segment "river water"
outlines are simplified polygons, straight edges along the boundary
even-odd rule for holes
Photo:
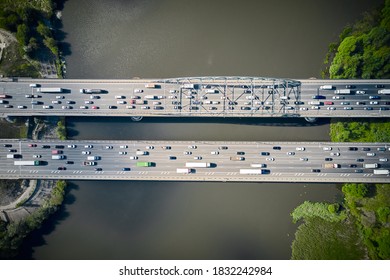
[[[149,0],[118,1],[98,0],[70,0],[65,2],[63,25],[68,78],[108,78],[201,76],[210,75],[269,76],[295,78],[318,77],[328,44],[335,40],[345,25],[361,17],[361,13],[382,1],[344,0],[313,1],[309,0],[238,1],[176,0],[155,1]],[[25,243],[22,258],[49,259],[290,259],[290,247],[296,227],[291,221],[290,212],[303,201],[336,201],[341,195],[334,184],[257,183],[150,182],[72,181],[64,207]],[[313,125],[297,119],[222,119],[204,118],[174,119],[150,118],[136,124],[127,118],[68,118],[69,134],[72,139],[132,139],[287,141],[328,141],[329,126],[326,120]]]

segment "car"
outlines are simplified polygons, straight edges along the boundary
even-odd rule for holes
[[[386,148],[384,147],[379,147],[378,146],[377,151],[386,151]]]
[[[95,171],[102,171],[102,168],[94,168]]]
[[[174,106],[174,109],[177,110],[181,110],[183,108],[180,106]]]
[[[309,110],[308,109],[307,107],[302,107],[298,110],[305,111]]]
[[[373,110],[373,107],[364,107],[364,110]]]
[[[127,167],[125,167],[121,169],[123,170],[121,171],[130,171],[131,169]]]
[[[74,164],[74,161],[67,161],[64,163],[69,164]]]
[[[324,99],[327,97],[320,95],[316,95],[312,96],[312,99]]]
[[[266,158],[267,161],[275,161],[275,158],[271,157]]]
[[[308,158],[300,158],[301,161],[308,161]]]
[[[171,148],[171,146],[162,146],[161,148],[164,150],[170,150]]]
[[[107,145],[106,144],[105,149],[113,149],[113,146],[109,145]]]
[[[217,107],[212,107],[214,106],[207,108],[210,110],[217,110]]]
[[[325,100],[324,105],[333,105],[334,103],[330,101],[326,101]]]
[[[226,146],[219,146],[218,149],[221,150],[226,150],[229,148]]]
[[[363,158],[359,158],[355,160],[358,162],[364,162],[364,159]]]
[[[54,107],[49,105],[45,105],[44,104],[43,109],[51,109]]]
[[[372,150],[368,147],[364,147],[363,146],[362,151],[369,151]]]
[[[25,97],[26,98],[32,98],[34,97],[30,94],[26,94]]]
[[[385,86],[381,84],[378,84],[374,86],[377,88],[384,88]]]
[[[171,160],[175,160],[178,158],[175,156],[169,156],[168,159]]]
[[[350,102],[342,102],[339,104],[344,105],[350,105]]]
[[[12,147],[12,144],[3,144],[3,147]]]
[[[93,104],[95,102],[88,100],[84,101],[85,104]]]
[[[71,144],[69,145],[67,145],[67,147],[72,149],[77,148],[77,145]]]
[[[133,105],[129,105],[125,107],[128,109],[135,109],[135,106]]]
[[[118,148],[125,149],[129,148],[128,147],[128,145],[122,145]]]
[[[170,93],[177,93],[179,91],[175,90],[169,90]]]
[[[372,105],[377,105],[380,103],[377,101],[370,101],[369,104]]]
[[[141,97],[137,95],[132,95],[134,96],[130,96],[130,99],[140,99]]]
[[[357,104],[355,105],[365,105],[367,103],[359,101],[355,103]]]
[[[89,151],[82,151],[82,154],[87,155],[91,154],[91,152]]]
[[[340,156],[340,153],[336,152],[333,152],[329,154],[332,156]]]
[[[58,167],[58,170],[66,170],[66,167]]]
[[[134,93],[141,93],[144,91],[141,89],[134,89]]]
[[[332,161],[334,159],[330,158],[326,158],[323,160],[328,161]]]
[[[234,101],[229,101],[228,104],[231,105],[237,105],[238,103]]]
[[[191,106],[190,105],[189,110],[199,110],[199,107],[195,106]]]
[[[85,145],[84,148],[92,149],[93,147],[93,145]]]
[[[344,99],[344,96],[340,96],[336,95],[338,96],[333,96],[332,99],[337,99],[335,100]]]
[[[3,108],[13,108],[13,105],[7,104],[3,106],[5,107]]]
[[[97,165],[97,163],[93,161],[85,161],[84,160],[83,165],[88,166],[92,166]]]
[[[69,104],[75,104],[75,101],[72,101],[70,100],[65,103]]]
[[[146,110],[150,109],[150,107],[148,106],[141,106],[141,109]]]
[[[187,147],[190,149],[197,149],[197,146],[195,145],[191,145]]]
[[[90,95],[90,97],[88,98],[93,99],[100,99],[100,96],[94,95]]]
[[[296,147],[296,151],[305,151],[305,147]]]
[[[117,101],[117,104],[126,104],[127,102],[123,100],[119,100],[121,101]]]
[[[319,169],[312,169],[311,172],[316,173],[318,173],[322,171]]]
[[[23,105],[20,105],[16,107],[19,109],[26,109],[27,107]]]
[[[346,85],[345,88],[349,89],[354,88],[356,87],[353,85]]]
[[[293,155],[295,155],[295,152],[287,152],[286,154],[290,156]]]
[[[386,158],[380,158],[379,161],[382,162],[386,162],[389,160]]]
[[[344,110],[353,110],[353,108],[351,107],[344,107]]]
[[[214,155],[218,155],[219,153],[219,151],[211,151],[210,154]]]
[[[356,151],[359,149],[356,147],[349,147],[348,150],[351,151]]]
[[[245,155],[245,152],[241,151],[239,151],[235,154],[240,155]]]
[[[28,143],[28,147],[37,147],[37,144],[31,144],[33,143],[29,144]]]
[[[55,97],[57,98],[55,99],[64,99],[65,97],[61,95],[59,95]]]
[[[130,156],[129,158],[132,160],[137,160],[138,158],[138,156]]]
[[[390,109],[387,107],[380,107],[379,110],[382,111],[386,111]]]
[[[146,146],[145,148],[149,150],[153,150],[154,148],[154,146]]]
[[[72,109],[74,107],[70,106],[62,106],[62,109]]]
[[[81,106],[78,108],[83,109],[88,109],[88,106]]]
[[[380,96],[379,96],[373,95],[375,96],[369,96],[369,99],[380,99]]]
[[[50,145],[42,145],[42,148],[45,149],[49,149],[50,147]]]
[[[33,158],[41,158],[43,156],[41,155],[33,155]]]
[[[111,109],[117,109],[117,106],[109,105],[108,108]]]
[[[273,146],[273,149],[276,150],[281,150],[281,147],[279,146]]]
[[[260,155],[265,156],[267,156],[271,154],[268,152],[261,152]]]
[[[16,153],[18,151],[15,149],[9,149],[8,152],[12,153]]]
[[[371,152],[367,153],[368,158],[369,157],[373,157],[376,156],[376,153]]]
[[[65,148],[64,145],[55,145],[55,148],[58,149],[64,149]]]
[[[363,169],[357,169],[353,171],[356,173],[363,173]]]
[[[331,151],[332,149],[332,147],[323,147],[323,151]]]
[[[355,168],[358,166],[355,164],[349,164],[348,167],[351,168]]]
[[[39,87],[41,85],[37,84],[31,84],[28,86],[35,88],[35,87]]]
[[[117,153],[119,153],[119,155],[126,155],[128,153],[125,151],[121,151]]]
[[[50,103],[55,104],[60,104],[63,103],[59,100],[54,100]]]
[[[357,93],[355,94],[365,94],[365,91],[359,90],[355,92]]]
[[[196,156],[195,155],[194,160],[202,160],[202,157],[200,156]]]
[[[321,108],[318,106],[312,106],[311,109],[315,110],[319,110]]]
[[[191,155],[193,153],[190,151],[186,151],[182,153],[185,155]]]

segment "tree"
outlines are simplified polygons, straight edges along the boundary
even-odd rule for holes
[[[365,184],[360,183],[358,184],[350,183],[352,184],[345,184],[343,185],[342,190],[347,199],[348,197],[352,198],[356,198],[359,199],[364,197],[367,195],[368,191],[368,186]]]
[[[27,46],[27,45],[29,41],[29,29],[27,25],[25,24],[21,24],[17,26],[17,30],[16,37],[18,41],[21,46]]]
[[[38,23],[37,29],[36,27],[37,32],[45,38],[47,38],[51,36],[51,31],[45,24],[40,21]]]

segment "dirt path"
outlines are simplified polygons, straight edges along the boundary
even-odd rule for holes
[[[0,62],[2,58],[3,50],[7,47],[8,47],[11,42],[17,42],[16,37],[15,39],[14,35],[9,32],[2,29],[0,29]]]

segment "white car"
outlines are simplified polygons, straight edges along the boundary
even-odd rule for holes
[[[89,151],[82,151],[83,156],[84,155],[88,155],[92,153]]]
[[[53,107],[49,105],[45,105],[44,104],[43,109],[52,109]]]
[[[125,151],[121,151],[120,150],[119,155],[126,155],[128,153]]]
[[[57,98],[55,99],[64,99],[66,97],[59,95],[55,97]]]
[[[189,149],[197,149],[197,146],[193,145],[188,146]]]
[[[141,89],[134,89],[134,93],[141,93],[144,91]]]
[[[136,156],[130,156],[129,158],[132,160],[137,160],[139,158]]]
[[[380,158],[379,161],[382,162],[386,162],[389,160],[386,158]]]
[[[218,155],[219,153],[219,151],[212,151],[211,154],[214,155]]]
[[[127,102],[122,100],[120,100],[116,102],[118,103],[116,104],[126,104]]]
[[[19,104],[18,109],[24,109],[28,107],[21,105],[20,105]]]
[[[182,153],[185,155],[191,155],[193,153],[190,151],[186,151]]]
[[[93,148],[93,145],[85,145],[84,147],[89,149]]]
[[[265,159],[268,161],[275,161],[275,158],[271,157]]]
[[[154,148],[154,146],[146,146],[146,149],[151,150],[155,149]]]
[[[296,147],[296,151],[305,151],[305,147]]]
[[[308,158],[300,158],[301,161],[308,161]]]
[[[336,110],[336,108],[334,107],[327,107],[327,110]]]
[[[78,146],[74,145],[69,145],[66,147],[71,148],[76,148]]]
[[[300,110],[303,111],[307,111],[309,109],[306,107],[301,107]]]
[[[33,158],[41,158],[43,156],[39,155],[33,155]]]
[[[93,104],[93,101],[87,100],[83,102],[86,104]]]
[[[126,145],[121,145],[120,147],[121,149],[125,149],[129,147]]]
[[[104,149],[113,149],[113,146],[108,145],[104,147],[106,148]]]
[[[80,106],[80,109],[88,109],[88,106]]]
[[[336,152],[333,152],[329,154],[332,156],[340,156],[340,153]]]
[[[332,149],[332,147],[323,147],[323,150],[326,151],[331,151]]]
[[[202,157],[200,156],[196,156],[195,155],[194,160],[202,160]]]

